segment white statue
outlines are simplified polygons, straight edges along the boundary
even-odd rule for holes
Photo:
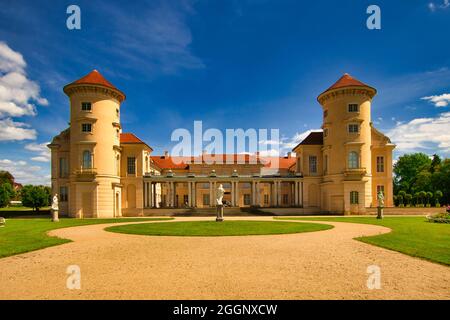
[[[380,207],[384,207],[384,196],[382,191],[379,191],[377,195],[378,202],[378,206]]]
[[[223,184],[220,184],[216,191],[216,204],[219,205],[223,205],[223,202],[222,202],[225,191],[222,185]]]
[[[52,205],[51,203],[51,208],[53,211],[57,211],[59,210],[58,199],[58,194],[56,194],[53,196]]]
[[[59,211],[58,198],[58,194],[55,194],[53,197],[51,206],[52,220],[54,222],[58,222],[59,220]]]

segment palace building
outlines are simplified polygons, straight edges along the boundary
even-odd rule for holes
[[[374,128],[371,119],[371,102],[376,93],[375,89],[346,74],[316,98],[323,109],[323,123],[321,132],[312,132],[285,157],[264,157],[257,155],[226,154],[222,155],[201,154],[193,157],[171,157],[167,151],[164,155],[154,155],[151,147],[132,133],[123,132],[120,120],[121,104],[125,98],[125,94],[104,78],[98,71],[94,70],[84,77],[65,86],[64,90],[70,101],[70,126],[55,137],[48,146],[51,150],[51,180],[53,193],[59,194],[60,214],[80,218],[94,217],[98,218],[204,212],[212,211],[217,187],[221,183],[225,190],[225,212],[246,211],[259,213],[294,214],[334,213],[339,214],[363,214],[367,208],[377,206],[377,192],[382,191],[385,198],[385,206],[393,206],[392,167],[392,152],[395,146],[390,139]]]

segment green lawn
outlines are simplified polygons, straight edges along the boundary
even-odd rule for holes
[[[303,223],[282,222],[260,221],[225,221],[221,222],[209,221],[197,221],[193,222],[181,222],[149,224],[134,224],[123,226],[112,226],[105,229],[108,231],[121,233],[160,236],[231,236],[281,234],[309,232],[324,230],[332,228],[330,225]]]
[[[418,257],[450,266],[450,224],[429,223],[424,217],[385,217],[381,220],[378,220],[374,217],[332,217],[302,218],[290,218],[286,217],[274,219],[291,220],[328,221],[345,222],[349,222],[384,226],[393,230],[390,233],[374,236],[356,238],[356,240],[400,252],[411,256]]]
[[[7,219],[5,227],[0,227],[0,258],[17,254],[31,251],[70,242],[71,240],[48,236],[46,233],[51,230],[68,227],[107,223],[128,222],[157,220],[169,220],[173,218],[164,218],[160,219],[156,218],[130,218],[108,219],[77,219],[63,218],[58,222],[51,222],[49,218],[45,219],[39,218],[34,218],[30,219]]]

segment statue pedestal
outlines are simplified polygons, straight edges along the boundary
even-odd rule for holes
[[[384,208],[380,206],[378,206],[377,209],[377,219],[383,219],[383,210]]]
[[[52,222],[59,222],[59,211],[57,210],[52,209],[51,211],[52,213]]]
[[[217,205],[216,208],[216,222],[222,222],[224,220],[223,217],[223,205]]]

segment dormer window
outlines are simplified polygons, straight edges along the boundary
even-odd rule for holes
[[[81,110],[84,111],[91,111],[92,109],[92,107],[91,102],[82,102],[81,105]]]
[[[359,112],[359,105],[357,104],[349,104],[348,107],[348,112]]]

